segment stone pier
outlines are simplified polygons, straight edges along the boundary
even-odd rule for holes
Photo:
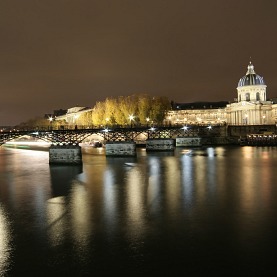
[[[146,140],[146,151],[174,151],[175,147],[175,140],[173,139],[167,138],[169,139],[150,139]]]
[[[200,146],[202,145],[201,138],[199,137],[177,137],[176,140],[176,147],[195,147]]]
[[[115,141],[117,142],[106,142],[105,148],[106,152],[106,156],[136,156],[136,143],[132,141],[119,141],[121,142]]]
[[[76,145],[51,145],[49,149],[49,164],[82,164],[82,156],[81,147]]]

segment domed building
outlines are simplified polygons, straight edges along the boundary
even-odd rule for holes
[[[273,124],[274,122],[272,115],[272,101],[267,101],[266,94],[266,85],[264,79],[259,75],[255,73],[254,69],[254,65],[250,62],[247,69],[246,75],[241,78],[238,83],[237,90],[237,103],[228,104],[226,108],[227,116],[227,121],[228,125],[252,125]]]
[[[254,65],[250,62],[247,68],[246,75],[241,78],[240,79],[237,86],[237,96],[234,103],[224,101],[218,102],[207,102],[185,103],[173,103],[172,110],[167,113],[165,120],[165,124],[179,125],[184,124],[207,124],[216,125],[220,124],[235,125],[271,125],[277,123],[277,101],[272,102],[267,100],[266,91],[267,86],[262,76],[255,73]]]

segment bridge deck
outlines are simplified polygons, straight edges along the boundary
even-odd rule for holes
[[[14,140],[24,136],[29,136],[55,144],[66,145],[76,145],[84,141],[84,140],[92,135],[96,135],[100,137],[105,141],[139,141],[156,138],[171,138],[191,136],[207,137],[214,136],[222,136],[225,132],[225,126],[195,126],[185,126],[187,127],[174,126],[144,127],[123,128],[93,129],[56,130],[23,130],[4,132],[0,132],[0,146],[8,141]]]

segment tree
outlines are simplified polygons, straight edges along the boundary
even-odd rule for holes
[[[170,104],[169,100],[165,97],[151,97],[145,94],[139,94],[125,97],[121,96],[117,98],[108,98],[102,102],[97,102],[93,110],[92,115],[92,120],[94,125],[101,126],[112,125],[116,124],[118,125],[125,126],[131,124],[132,119],[134,124],[148,124],[147,118],[148,119],[159,124],[163,122],[165,116],[165,112],[170,109]],[[135,118],[131,119],[131,116]]]

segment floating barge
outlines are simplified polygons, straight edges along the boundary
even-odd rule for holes
[[[277,135],[275,134],[269,133],[271,134],[249,134],[245,137],[239,139],[239,142],[241,146],[277,146]]]

